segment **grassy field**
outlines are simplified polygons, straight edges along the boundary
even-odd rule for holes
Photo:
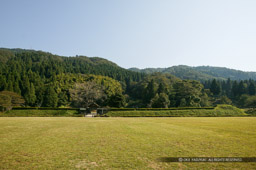
[[[256,163],[167,163],[156,161],[160,157],[256,157],[256,117],[186,117],[164,118],[103,118],[63,117],[2,117],[0,120],[0,169],[116,169],[114,168],[123,169],[256,169]]]

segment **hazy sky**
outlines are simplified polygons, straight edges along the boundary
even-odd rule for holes
[[[90,56],[99,56],[110,60],[125,68],[134,67],[142,68],[149,67],[168,67],[180,64],[194,66],[204,65],[221,66],[249,71],[256,71],[256,0],[0,0],[0,47],[33,49],[46,51],[56,54],[67,56],[83,55]]]

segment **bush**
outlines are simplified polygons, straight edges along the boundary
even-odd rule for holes
[[[245,112],[247,114],[250,116],[256,116],[256,108],[249,108],[251,109],[246,109]]]
[[[218,115],[222,115],[231,116],[235,114],[236,115],[245,115],[245,112],[243,110],[231,105],[217,105],[216,109],[215,107],[215,111],[216,111]]]
[[[0,107],[0,112],[4,112],[5,111],[5,107],[1,106]]]

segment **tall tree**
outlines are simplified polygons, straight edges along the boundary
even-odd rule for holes
[[[106,97],[106,95],[104,92],[103,87],[94,82],[90,81],[89,82],[83,83],[79,83],[75,84],[74,88],[73,88],[69,90],[71,95],[74,106],[79,107],[89,108],[90,107],[94,107],[101,104]]]
[[[166,88],[162,82],[161,81],[158,87],[157,93],[159,94],[162,93],[166,93]]]
[[[158,94],[160,95],[156,94],[156,96],[152,99],[151,104],[151,106],[154,108],[168,108],[169,104],[170,106],[170,101],[167,94],[163,93]]]
[[[108,106],[112,107],[116,107],[120,108],[121,107],[125,107],[126,103],[126,101],[124,95],[120,94],[115,94],[117,95],[113,95],[109,98],[108,105]]]
[[[151,79],[151,80],[148,84],[146,90],[145,99],[148,104],[152,98],[156,95],[156,86],[154,80],[155,79]]]
[[[174,86],[175,97],[176,103],[176,107],[181,106],[181,105],[184,106],[184,104],[187,106],[200,106],[200,104],[202,93],[203,86],[200,82],[196,81],[182,80],[184,81],[177,82]],[[185,99],[185,102],[184,101]]]
[[[256,89],[255,84],[251,81],[248,87],[248,91],[249,95],[255,95],[256,93]]]
[[[226,93],[227,96],[230,97],[231,97],[232,93],[232,83],[230,79],[231,78],[229,78],[226,83],[225,89]]]
[[[220,84],[215,80],[217,79],[213,79],[210,87],[210,91],[214,94],[212,95],[219,95],[221,91]]]
[[[56,92],[52,86],[51,85],[46,89],[44,100],[44,106],[49,107],[57,107],[58,101],[58,97]]]
[[[237,92],[240,97],[241,95],[246,93],[246,84],[242,81],[240,81],[238,85]]]
[[[237,81],[234,81],[232,87],[232,93],[235,98],[239,93],[238,92],[238,85]]]
[[[7,108],[7,110],[11,109],[14,106],[20,106],[24,105],[25,102],[23,98],[18,94],[14,92],[8,91],[1,91],[0,94],[0,105],[6,108]]]
[[[19,82],[17,81],[15,81],[14,86],[14,92],[18,93],[16,94],[21,94],[21,91],[19,86]]]
[[[9,91],[13,91],[13,83],[10,79],[8,82],[8,85],[7,90]]]
[[[36,101],[35,89],[33,83],[30,83],[30,87],[26,89],[28,90],[27,91],[24,96],[26,101],[26,104],[30,106],[34,106]]]

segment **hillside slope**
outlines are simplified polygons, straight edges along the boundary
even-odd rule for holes
[[[43,76],[47,78],[51,77],[53,74],[66,73],[74,73],[91,74],[107,76],[120,81],[124,81],[128,79],[135,81],[139,81],[144,75],[144,73],[140,73],[131,71],[120,67],[116,64],[112,62],[102,58],[96,57],[78,56],[74,57],[65,57],[51,54],[51,53],[41,51],[18,49],[12,49],[0,48],[0,63],[2,63],[0,67],[5,67],[4,71],[11,71],[15,67],[21,67],[26,70],[30,70],[37,73],[42,77]]]
[[[238,70],[226,68],[224,67],[219,67],[203,66],[193,67],[182,65],[178,65],[180,66],[174,66],[166,68],[150,68],[142,69],[134,68],[130,68],[130,70],[149,74],[156,72],[169,73],[174,75],[179,78],[184,79],[190,79],[194,80],[205,81],[211,79],[225,80],[229,78],[233,80],[246,80],[251,79],[256,80],[256,72],[246,72]]]

